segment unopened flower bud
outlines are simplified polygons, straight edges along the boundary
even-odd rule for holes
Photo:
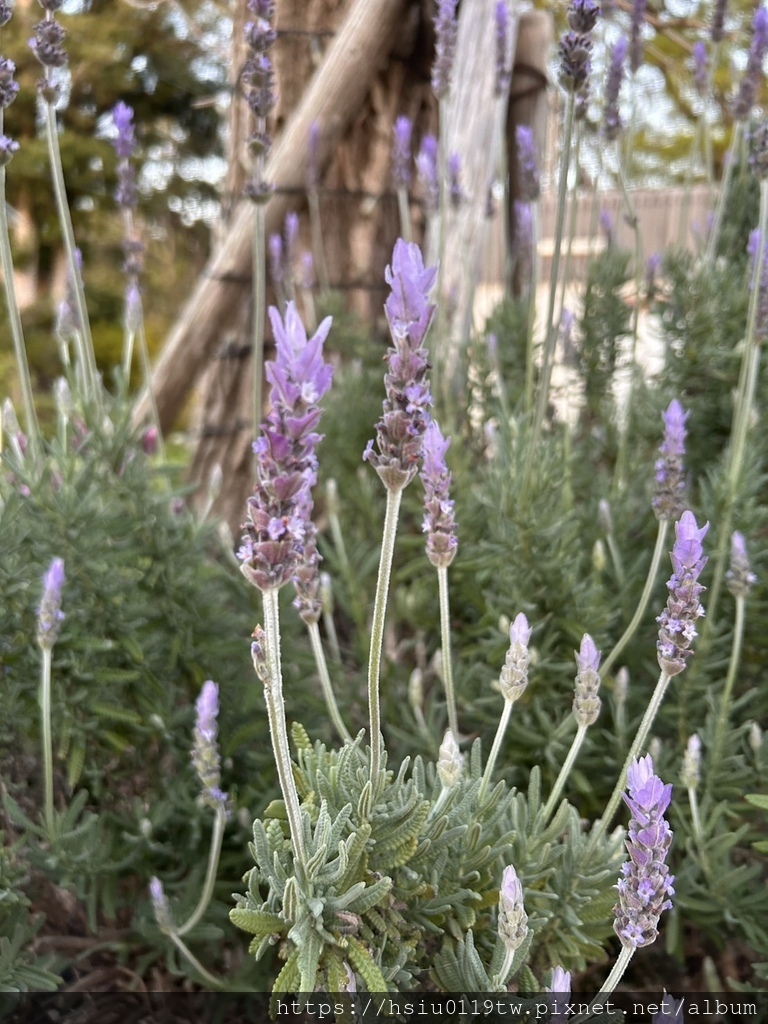
[[[502,694],[507,701],[514,702],[523,694],[528,682],[528,669],[530,662],[530,654],[528,647],[532,630],[524,613],[519,613],[509,630],[510,644],[500,676],[499,685]]]
[[[601,701],[598,694],[600,684],[599,667],[601,655],[589,634],[584,634],[579,652],[575,652],[578,670],[575,680],[575,695],[573,703],[573,713],[578,725],[582,727],[588,727],[595,722],[599,714],[601,706]]]
[[[695,790],[698,786],[700,779],[701,753],[701,740],[697,734],[692,734],[689,739],[683,758],[680,775],[680,782],[687,789],[691,789]]]
[[[437,765],[437,771],[441,784],[446,790],[454,787],[459,780],[463,767],[463,756],[460,751],[458,743],[452,731],[448,729],[440,747]]]
[[[607,559],[604,542],[599,537],[593,545],[592,556],[592,562],[593,568],[596,573],[600,574],[606,569]]]
[[[761,750],[763,742],[763,731],[757,722],[752,721],[750,725],[748,740],[750,747],[756,756]]]
[[[498,934],[509,952],[515,952],[526,939],[528,932],[528,918],[524,906],[522,885],[513,866],[509,865],[504,869],[499,897]]]

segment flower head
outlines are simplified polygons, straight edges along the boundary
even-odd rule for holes
[[[371,462],[388,489],[401,490],[411,481],[417,472],[422,453],[423,438],[429,421],[429,407],[432,401],[426,376],[429,365],[423,342],[437,308],[427,299],[436,278],[436,268],[425,268],[419,247],[400,239],[395,244],[391,265],[387,267],[385,277],[392,290],[384,305],[393,344],[387,353],[388,370],[385,378],[386,398],[383,405],[383,415],[377,424],[377,452],[373,451],[373,440],[368,443],[363,458]]]
[[[551,1011],[554,1018],[568,1015],[567,1003],[571,993],[571,973],[558,966],[553,971],[550,984],[543,990],[554,997],[550,1001]]]
[[[499,679],[499,688],[506,701],[514,702],[521,696],[528,684],[528,670],[530,662],[530,653],[528,647],[532,630],[524,613],[519,613],[510,627],[509,634],[510,643]]]
[[[688,789],[696,789],[700,780],[701,752],[701,740],[697,734],[692,734],[689,738],[683,760],[680,775],[681,784]]]
[[[448,729],[439,750],[437,769],[438,776],[444,789],[450,789],[454,787],[460,778],[463,768],[463,756],[460,751],[458,742],[452,731]]]
[[[694,45],[693,51],[694,84],[698,95],[702,98],[706,98],[708,90],[709,78],[709,69],[707,49],[705,45],[701,40]]]
[[[516,951],[526,939],[528,932],[528,916],[525,911],[522,885],[513,866],[509,865],[504,869],[499,897],[498,933],[502,940],[506,949],[511,952]]]
[[[627,55],[629,44],[625,37],[621,37],[613,47],[605,88],[605,98],[603,127],[603,134],[607,140],[611,141],[617,138],[623,126],[619,110],[619,96],[624,74],[624,63]]]
[[[659,1010],[653,1016],[652,1024],[685,1024],[685,1016],[683,1010],[683,999],[677,1000],[672,997],[668,993],[664,992]]]
[[[741,81],[739,91],[732,105],[732,113],[734,118],[738,120],[745,120],[751,113],[762,78],[763,61],[768,48],[768,10],[761,6],[755,12],[752,25],[753,33],[747,59],[747,65]]]
[[[43,649],[52,649],[58,637],[61,623],[65,617],[61,609],[61,593],[65,580],[63,559],[54,558],[43,577],[43,593],[37,616],[37,643]]]
[[[411,182],[411,147],[412,123],[405,115],[397,118],[394,127],[394,143],[392,153],[392,175],[395,188],[407,190]]]
[[[657,519],[673,519],[679,516],[684,507],[685,491],[684,465],[686,429],[685,424],[689,414],[683,410],[682,404],[674,398],[662,416],[665,427],[664,438],[659,450],[660,456],[655,465],[656,493],[651,504]]]
[[[191,757],[202,786],[202,796],[205,802],[214,807],[226,803],[226,795],[220,789],[221,774],[220,769],[220,758],[217,740],[218,725],[217,721],[219,710],[218,687],[213,681],[209,680],[204,683],[196,703],[196,719],[194,731],[194,740]]]
[[[650,754],[632,763],[627,773],[628,794],[622,796],[631,812],[626,845],[630,859],[623,865],[623,876],[618,883],[619,900],[614,909],[615,918],[614,929],[625,947],[636,947],[652,944],[658,933],[658,921],[663,910],[671,908],[674,878],[670,874],[665,862],[672,839],[672,832],[663,815],[670,803],[672,786],[666,785],[655,775]]]
[[[438,147],[437,140],[432,134],[423,137],[416,161],[416,165],[420,183],[422,187],[427,208],[431,212],[437,211],[439,205],[440,187],[438,164]]]
[[[162,882],[156,877],[152,877],[149,886],[150,897],[156,921],[162,932],[170,932],[173,928],[173,924],[169,901],[164,892]]]
[[[573,703],[573,713],[578,725],[586,727],[592,725],[596,720],[599,714],[601,706],[601,701],[597,694],[600,686],[599,666],[601,655],[589,634],[584,634],[579,652],[575,652],[578,671],[575,680],[575,695]]]
[[[16,69],[15,63],[10,59],[0,57],[0,108],[6,108],[12,103],[19,91],[19,86],[14,77]]]
[[[692,653],[691,644],[697,634],[695,626],[696,620],[705,613],[698,598],[705,588],[698,583],[698,578],[708,559],[703,554],[702,541],[708,530],[709,524],[699,529],[691,511],[685,511],[675,526],[676,540],[671,556],[673,574],[668,583],[669,595],[666,607],[657,619],[660,625],[657,646],[657,656],[660,667],[670,676],[678,674],[684,670],[686,662]]]
[[[442,99],[449,93],[456,49],[457,33],[456,8],[458,0],[438,0],[438,8],[434,23],[436,37],[435,50],[435,58],[432,70],[432,88],[435,95],[438,99]]]
[[[450,439],[444,439],[437,423],[432,419],[426,428],[423,441],[423,463],[421,478],[425,489],[423,530],[427,535],[427,555],[431,563],[439,568],[447,568],[453,560],[457,549],[456,526],[454,516],[454,502],[449,498],[451,477],[445,461],[445,454],[450,444]]]
[[[515,131],[518,171],[518,189],[520,201],[527,202],[534,202],[540,194],[539,172],[535,141],[532,129],[524,125],[518,125]]]
[[[315,430],[322,415],[318,403],[331,385],[332,368],[323,362],[322,348],[331,326],[331,318],[326,318],[309,340],[294,303],[288,302],[284,319],[274,307],[269,310],[276,346],[276,358],[266,364],[265,374],[271,386],[270,396],[272,408],[263,425],[262,435],[253,445],[258,465],[258,479],[247,505],[248,518],[244,526],[246,532],[239,554],[243,561],[241,569],[248,580],[262,590],[279,588],[292,578],[313,535],[310,515],[312,507],[311,488],[315,484],[317,467],[315,448],[321,437]]]
[[[743,534],[735,530],[731,538],[731,553],[730,566],[726,576],[728,589],[736,598],[746,598],[755,582],[757,582],[757,576],[751,571],[749,559]]]

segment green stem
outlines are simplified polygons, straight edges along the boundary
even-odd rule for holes
[[[193,954],[175,931],[168,931],[167,933],[170,938],[184,957],[205,980],[208,984],[217,989],[223,988],[223,982],[207,971]]]
[[[6,166],[1,166],[0,171],[0,260],[3,275],[9,323],[16,359],[25,417],[25,427],[34,456],[42,454],[42,439],[35,407],[30,372],[27,357],[20,314],[15,289],[15,279],[8,224],[6,197]],[[0,109],[0,134],[3,130],[3,111]]]
[[[368,693],[371,754],[370,777],[373,788],[377,788],[382,756],[381,715],[379,686],[386,611],[394,549],[402,492],[402,488],[395,490],[388,488],[385,518],[372,623],[368,673]]]
[[[544,350],[532,434],[526,455],[521,491],[524,496],[528,489],[548,403],[553,358],[558,332],[558,325],[555,319],[555,310],[559,272],[560,252],[563,234],[568,186],[568,173],[570,160],[574,118],[574,95],[571,91],[568,95],[565,116],[565,133],[562,150],[559,174],[557,207],[550,277],[550,286]]]
[[[637,630],[643,618],[655,584],[662,555],[665,549],[666,536],[668,528],[668,519],[659,520],[656,542],[642,594],[632,619],[619,640],[601,666],[600,675],[602,679],[606,678],[607,674]]]
[[[557,803],[575,762],[586,735],[588,726],[579,724],[566,759],[562,767],[544,810],[544,822],[549,819]]]
[[[449,726],[457,742],[459,741],[459,731],[453,675],[450,633],[450,611],[447,567],[437,567],[439,590],[442,654],[442,664]]]
[[[715,729],[714,741],[708,767],[708,778],[714,782],[722,756],[726,729],[728,722],[733,688],[741,655],[745,618],[745,600],[743,596],[737,596],[735,600],[736,604],[736,611],[734,633],[728,670],[726,679],[721,698]]]
[[[253,435],[257,439],[261,431],[264,348],[265,321],[266,311],[266,239],[265,208],[263,203],[258,203],[255,208],[252,247],[252,276],[253,298],[252,343],[252,369],[253,373],[252,396]]]
[[[52,649],[43,646],[42,655],[40,696],[43,755],[44,787],[44,826],[49,840],[53,840],[54,835],[53,780],[52,734],[51,715],[51,681]]]
[[[478,805],[482,802],[491,779],[509,721],[514,702],[505,699],[504,708],[497,729],[493,744],[483,776],[477,798]]]
[[[641,722],[614,789],[603,816],[593,829],[591,838],[593,845],[604,835],[615,813],[621,798],[621,794],[625,787],[628,769],[637,757],[645,742],[662,702],[671,678],[663,669],[650,702]]]
[[[269,673],[269,681],[265,687],[265,693],[271,737],[280,786],[285,803],[295,859],[297,863],[297,877],[301,877],[307,861],[305,847],[300,802],[294,776],[287,731],[282,682],[279,618],[278,588],[263,591],[264,623]]]
[[[505,948],[504,957],[501,968],[496,976],[491,979],[491,991],[506,991],[506,980],[513,966],[516,951]]]
[[[79,356],[82,362],[86,401],[98,401],[96,361],[88,316],[82,277],[76,256],[76,242],[67,197],[58,138],[55,107],[51,102],[44,103],[47,142],[52,173],[53,188],[73,287],[78,319]]]
[[[319,675],[327,708],[336,729],[343,741],[352,742],[352,737],[344,723],[340,713],[333,689],[320,636],[318,623],[308,623],[308,630],[317,670]]]
[[[596,1007],[601,1005],[603,1001],[602,997],[613,992],[623,976],[635,952],[635,947],[622,946],[621,951],[608,977],[585,1014],[573,1019],[573,1024],[579,1024],[588,1019],[596,1013]]]
[[[754,403],[757,384],[760,358],[760,345],[755,337],[760,301],[761,285],[765,256],[765,245],[768,238],[768,181],[760,180],[759,236],[760,242],[755,262],[739,386],[734,406],[731,433],[731,444],[727,463],[725,508],[720,523],[718,549],[707,608],[707,616],[702,636],[703,642],[707,644],[713,628],[729,550],[732,520],[745,459],[751,415]]]
[[[212,834],[206,875],[201,895],[196,908],[186,922],[175,930],[176,936],[181,936],[192,930],[203,917],[211,901],[215,884],[226,821],[226,809],[222,804],[218,804],[215,810],[215,816]]]
[[[731,144],[725,165],[716,207],[713,224],[708,241],[705,257],[707,263],[712,264],[715,258],[724,216],[724,212],[737,153],[740,146],[744,128],[743,121],[737,121],[734,127]]]

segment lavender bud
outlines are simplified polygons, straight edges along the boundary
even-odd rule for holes
[[[268,245],[270,275],[275,289],[279,290],[283,283],[284,275],[283,245],[280,233],[272,233],[269,238]]]
[[[532,630],[524,613],[519,613],[510,627],[509,632],[510,643],[499,679],[499,688],[505,700],[512,703],[519,699],[528,684],[528,673],[531,657],[528,647]]]
[[[716,43],[720,42],[724,37],[724,27],[727,8],[728,0],[715,0],[710,33],[712,41]]]
[[[731,554],[730,567],[726,574],[727,587],[736,598],[745,598],[749,595],[752,585],[757,581],[757,577],[751,570],[744,537],[740,532],[736,531],[731,536]]]
[[[463,756],[460,751],[458,743],[452,731],[448,729],[439,750],[437,769],[438,776],[444,789],[449,790],[457,784],[461,775],[463,767]]]
[[[570,29],[577,34],[588,35],[594,28],[600,13],[598,5],[592,0],[573,0],[567,14],[567,22]]]
[[[423,441],[423,466],[420,474],[425,490],[424,508],[425,512],[422,529],[427,535],[426,551],[430,561],[436,568],[447,568],[454,559],[457,548],[456,527],[453,510],[454,502],[449,499],[451,476],[445,461],[445,454],[450,444],[450,439],[444,439],[437,423],[432,419],[426,428]]]
[[[753,33],[747,59],[747,66],[741,81],[739,91],[732,105],[732,115],[737,120],[744,120],[749,116],[754,105],[758,89],[762,81],[763,74],[762,69],[765,55],[768,48],[768,10],[761,6],[757,8],[753,20]]]
[[[601,708],[601,701],[597,694],[600,686],[599,666],[601,655],[589,634],[584,634],[579,652],[575,652],[578,672],[575,678],[575,694],[572,710],[577,723],[581,727],[588,727],[596,721]]]
[[[3,134],[0,134],[0,166],[6,167],[12,159],[14,154],[19,150],[19,143]]]
[[[252,633],[253,641],[251,645],[251,652],[252,660],[257,677],[266,685],[270,682],[270,674],[269,670],[266,649],[266,634],[262,626],[257,625]]]
[[[60,377],[55,381],[53,391],[58,415],[65,424],[70,418],[74,409],[71,392],[67,379],[63,377]]]
[[[394,142],[392,154],[392,175],[394,186],[397,190],[407,190],[411,182],[411,145],[412,123],[406,116],[397,117],[394,127]]]
[[[630,677],[629,672],[625,665],[618,670],[615,680],[615,699],[617,708],[624,706],[627,700],[630,681]]]
[[[112,111],[112,120],[117,133],[116,137],[112,139],[112,144],[118,157],[122,159],[128,159],[133,156],[136,144],[135,139],[134,112],[131,107],[120,101],[115,106]]]
[[[656,493],[652,501],[653,510],[658,520],[668,520],[676,518],[681,514],[685,504],[685,483],[684,472],[685,440],[687,433],[685,426],[688,415],[678,400],[674,398],[662,416],[665,426],[664,438],[659,450],[660,456],[655,465]]]
[[[50,17],[34,25],[34,38],[29,40],[29,46],[40,63],[46,68],[64,67],[67,63],[67,56],[62,44],[67,34],[60,24]]]
[[[709,72],[707,48],[703,42],[698,41],[693,48],[694,84],[698,94],[702,99],[706,98],[708,92],[709,78]]]
[[[440,187],[438,167],[438,145],[435,136],[428,135],[423,137],[419,152],[416,158],[416,165],[419,178],[423,191],[426,208],[430,212],[434,212],[439,208]]]
[[[41,649],[51,650],[57,641],[61,624],[65,617],[61,609],[61,593],[65,580],[63,559],[54,558],[43,577],[43,595],[37,611],[37,642]]]
[[[508,53],[509,23],[509,12],[506,0],[497,0],[494,11],[495,19],[495,50],[496,62],[494,86],[494,95],[500,98],[506,96],[509,90],[511,79],[511,71]]]
[[[313,257],[311,252],[305,250],[300,257],[300,288],[307,290],[311,290],[314,286],[315,281],[314,262]]]
[[[674,572],[667,585],[670,592],[666,608],[657,619],[660,625],[657,646],[657,656],[660,668],[670,676],[683,672],[687,659],[692,655],[691,644],[697,633],[695,627],[696,620],[705,613],[698,598],[705,588],[697,582],[699,576],[707,561],[702,549],[702,541],[708,530],[709,524],[699,529],[691,511],[685,511],[675,526],[676,540],[671,557]]]
[[[422,671],[417,667],[412,672],[409,678],[408,689],[408,700],[411,707],[417,716],[423,713],[424,698],[423,675]]]
[[[760,753],[763,742],[763,731],[757,722],[752,721],[750,724],[748,739],[749,744],[752,751],[756,756]]]
[[[592,565],[594,570],[597,574],[601,574],[606,569],[607,561],[605,546],[602,539],[598,538],[593,545],[592,554]]]
[[[609,141],[615,140],[621,132],[623,125],[619,110],[619,96],[624,73],[624,65],[629,45],[626,37],[621,37],[613,48],[605,88],[605,100],[603,126],[603,135]]]
[[[169,902],[164,892],[163,885],[157,877],[153,877],[149,884],[149,892],[156,921],[162,932],[167,933],[174,931],[172,918]]]
[[[612,534],[614,529],[610,504],[606,499],[600,499],[598,506],[598,521],[603,532],[607,534]]]
[[[507,951],[514,952],[522,945],[528,934],[528,918],[524,906],[522,885],[513,866],[509,865],[504,869],[499,897],[498,933]]]
[[[680,779],[681,785],[688,789],[696,789],[700,781],[701,751],[701,740],[697,734],[693,734],[689,738],[684,755],[680,775]]]
[[[19,84],[15,81],[14,76],[16,68],[15,64],[12,60],[0,57],[0,108],[6,108],[12,103],[19,91]]]
[[[457,36],[457,29],[456,12],[457,0],[438,0],[438,8],[434,23],[436,37],[435,48],[435,58],[432,70],[432,88],[435,95],[439,100],[443,98],[449,93],[455,55]]]
[[[644,46],[642,36],[645,19],[647,0],[633,0],[632,5],[629,53],[629,62],[631,71],[634,75],[642,63]]]
[[[429,422],[428,410],[432,401],[426,376],[429,366],[428,355],[423,343],[437,308],[427,300],[436,278],[437,268],[425,268],[419,246],[398,239],[394,248],[391,266],[387,267],[385,277],[392,290],[384,305],[393,344],[387,354],[388,371],[385,377],[386,398],[383,405],[383,415],[376,425],[378,453],[373,450],[374,440],[368,443],[363,458],[371,462],[388,490],[402,490],[416,474],[422,453],[423,438]]]
[[[559,45],[560,72],[559,77],[560,83],[566,91],[577,93],[583,90],[587,85],[591,67],[590,57],[592,46],[591,40],[586,36],[570,31],[563,36]]]
[[[559,1019],[560,1015],[564,1017],[568,1015],[569,1011],[566,1004],[569,1000],[571,992],[571,974],[558,966],[553,971],[549,986],[545,986],[544,991],[554,997],[549,1001],[552,1015],[555,1019]]]
[[[658,935],[658,921],[663,910],[670,909],[674,878],[665,863],[666,858],[672,839],[672,832],[663,815],[670,803],[672,786],[666,785],[654,774],[652,757],[647,756],[632,763],[627,773],[628,794],[622,796],[631,813],[626,844],[630,859],[623,865],[623,876],[617,884],[619,899],[614,909],[615,919],[614,930],[625,947],[635,948],[651,944]]]
[[[202,786],[202,799],[209,805],[215,808],[226,803],[226,795],[220,789],[221,774],[220,769],[220,758],[217,740],[217,719],[219,711],[218,686],[209,680],[204,683],[196,703],[196,721],[193,735],[194,739],[191,757]]]
[[[518,125],[515,131],[518,171],[518,181],[519,199],[523,202],[533,202],[539,197],[540,187],[538,161],[534,136],[532,128],[522,125]]]

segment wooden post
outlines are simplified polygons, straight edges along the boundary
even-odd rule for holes
[[[318,124],[320,142],[319,163],[324,166],[365,96],[375,74],[386,60],[403,18],[404,0],[358,0],[351,8],[326,57],[287,124],[268,161],[266,177],[282,190],[304,189],[307,167],[307,141],[312,123]],[[251,264],[250,253],[253,216],[251,201],[242,201],[234,211],[231,231],[206,268],[163,349],[152,377],[162,428],[168,430],[180,412],[187,395],[248,296],[243,276]],[[266,214],[267,233],[279,230],[290,203],[286,192],[277,192],[268,203]],[[142,395],[136,406],[134,422],[141,422],[148,414],[148,400]]]

